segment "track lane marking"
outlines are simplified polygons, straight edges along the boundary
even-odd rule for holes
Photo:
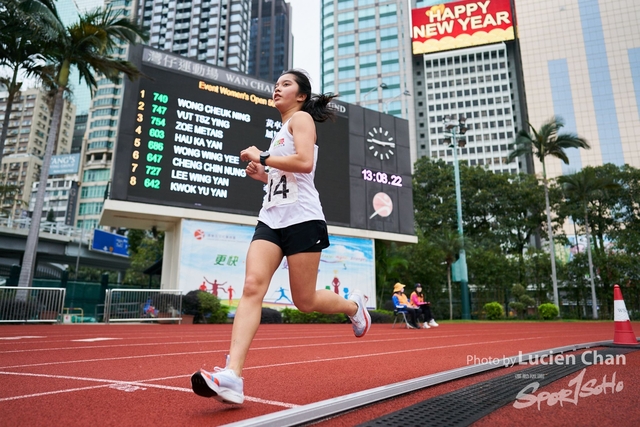
[[[163,357],[219,353],[227,353],[228,349],[212,350],[172,353],[152,354],[143,355],[88,359],[59,361],[42,363],[20,365],[6,366],[0,367],[0,369],[11,369],[31,367],[59,365],[78,363],[89,363],[157,357]],[[451,344],[439,346],[434,346],[411,349],[404,349],[390,352],[366,354],[352,357],[370,357],[380,355],[395,354],[407,352],[436,350],[457,347],[520,341],[541,339],[545,337],[529,337],[525,338],[465,343],[463,344]],[[327,343],[311,344],[306,344],[283,346],[255,347],[251,351],[264,350],[280,350],[290,348],[295,348],[315,346],[327,346]],[[338,345],[359,344],[363,342],[354,342],[331,344]],[[380,340],[375,342],[397,341],[395,340]],[[243,369],[252,369],[249,367]],[[307,362],[315,362],[315,360]]]
[[[106,383],[99,385],[37,393],[33,394],[0,398],[0,402],[14,400],[44,396],[56,394],[87,390],[110,387],[117,385],[128,385],[184,392],[193,393],[192,388],[179,387],[157,384],[151,384],[148,382],[184,378],[189,378],[192,374],[158,378],[136,381],[126,381],[81,377],[58,375],[27,373],[5,372],[0,372],[1,375],[27,376],[34,377],[60,379],[66,379],[80,381],[86,381]],[[301,405],[246,396],[245,400],[259,403],[288,408],[294,408]]]
[[[219,340],[176,341],[172,342],[129,343],[130,344],[104,345],[96,345],[77,347],[64,347],[44,348],[13,350],[0,351],[0,354],[25,353],[32,352],[82,350],[106,348],[153,346],[164,345],[210,344],[223,343],[228,344],[231,337]],[[478,336],[474,333],[472,334],[446,335],[439,335],[421,337],[425,339],[461,338]],[[308,344],[308,346],[319,345],[361,344],[361,341],[353,341],[351,336],[347,336],[345,342],[339,342]],[[367,340],[366,343],[393,342],[397,341],[406,342],[406,337],[398,337],[398,338],[378,340]],[[273,341],[279,338],[257,338],[252,342],[263,341]],[[336,335],[325,335],[327,336],[311,337],[312,339],[330,338],[335,339]],[[513,333],[503,334],[496,335],[522,335],[521,331]],[[297,340],[302,337],[310,339],[308,336],[293,337],[287,336],[293,340]]]

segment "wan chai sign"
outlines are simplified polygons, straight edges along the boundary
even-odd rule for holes
[[[413,54],[422,54],[492,43],[514,39],[514,29],[511,9],[509,0],[465,0],[456,2],[436,5],[429,7],[412,10],[412,46]]]

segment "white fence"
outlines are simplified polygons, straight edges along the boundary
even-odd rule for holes
[[[105,300],[104,317],[104,322],[145,322],[143,321],[155,322],[159,321],[176,323],[181,321],[182,301],[182,290],[151,290],[113,289],[107,291]]]
[[[24,322],[35,323],[43,322],[50,323],[56,323],[61,319],[66,290],[61,288],[22,287],[7,286],[2,286],[0,289],[0,322],[5,323],[20,323]]]

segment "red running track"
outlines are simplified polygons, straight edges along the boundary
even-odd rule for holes
[[[196,396],[190,390],[189,376],[201,367],[209,370],[222,364],[229,345],[231,325],[0,325],[0,424],[6,426],[81,426],[92,425],[111,426],[167,425],[180,426],[218,426],[364,390],[473,364],[489,357],[500,358],[574,344],[610,340],[613,336],[613,322],[483,323],[446,323],[428,330],[409,330],[376,323],[363,339],[354,339],[350,325],[261,325],[245,365],[245,405],[228,405]],[[637,401],[638,389],[637,382],[627,384],[620,395]],[[352,425],[372,418],[364,413]],[[535,425],[523,417],[519,425]],[[514,411],[503,419],[509,419],[523,412]],[[599,420],[598,425],[610,425],[606,420]],[[633,330],[640,331],[640,325],[636,323]],[[580,408],[589,411],[588,403]],[[636,356],[635,371],[640,364]]]

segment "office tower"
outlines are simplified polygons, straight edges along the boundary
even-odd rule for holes
[[[418,157],[426,156],[453,164],[454,155],[450,137],[443,124],[446,117],[456,118],[465,117],[468,130],[465,135],[455,137],[466,142],[459,144],[458,160],[471,166],[481,166],[498,173],[517,173],[526,170],[526,165],[506,161],[517,132],[525,121],[517,50],[513,36],[513,26],[511,8],[508,0],[495,1],[498,10],[484,12],[479,8],[467,16],[460,15],[460,19],[476,19],[480,22],[486,22],[487,17],[503,16],[508,30],[498,29],[497,42],[478,32],[471,31],[470,25],[465,28],[470,30],[463,34],[461,23],[449,13],[457,5],[471,4],[471,1],[442,2],[426,1],[414,1],[414,52],[425,52],[414,55],[414,82]],[[427,41],[415,43],[425,33]]]
[[[138,16],[143,27],[149,31],[150,38],[148,45],[160,49],[173,52],[179,55],[200,60],[210,64],[246,73],[249,47],[249,24],[251,13],[251,0],[139,0]]]
[[[628,164],[636,168],[640,167],[640,145],[636,139],[640,123],[640,10],[636,0],[605,1],[601,0],[568,0],[560,2],[549,0],[519,0],[516,4],[517,19],[529,118],[532,125],[536,128],[555,114],[566,122],[563,130],[576,133],[591,144],[590,150],[567,150],[570,164],[566,165],[555,159],[548,159],[547,172],[550,177],[575,172],[585,166],[594,166],[610,163],[617,165]],[[535,170],[541,171],[539,163]]]
[[[251,0],[141,0],[137,2],[117,0],[107,0],[104,5],[109,5],[115,10],[121,9],[138,21],[148,31],[150,38],[148,45],[229,69],[246,72]],[[78,227],[92,229],[98,225],[105,197],[108,193],[114,144],[117,139],[118,122],[121,110],[121,99],[123,91],[123,81],[114,84],[107,79],[98,78],[98,87],[94,95],[87,125],[86,141],[82,157],[83,164],[78,212],[76,216]],[[128,54],[127,47],[123,46],[113,54],[125,60]]]
[[[15,187],[17,196],[1,206],[3,212],[8,217],[16,219],[26,217],[33,183],[38,182],[51,122],[51,111],[49,107],[47,95],[39,89],[29,89],[20,92],[15,99],[10,112],[6,110],[7,92],[0,92],[0,121],[8,113],[10,118],[0,170],[0,185]],[[63,108],[59,132],[54,149],[54,154],[66,154],[70,153],[75,117],[75,106],[65,99]]]
[[[282,72],[290,68],[292,63],[292,38],[290,28],[291,6],[283,0],[252,0],[248,65],[248,74],[269,82],[275,82]],[[299,42],[304,43],[303,38]]]
[[[411,66],[412,62],[408,2],[401,0],[322,0],[321,72],[322,84],[322,92],[339,92],[341,101],[358,104],[365,107],[407,119],[410,127],[412,165],[415,160],[415,138],[413,89]]]

